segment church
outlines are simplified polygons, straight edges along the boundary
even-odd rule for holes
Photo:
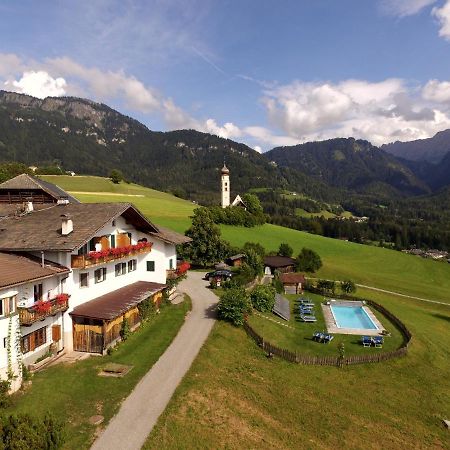
[[[238,194],[230,205],[230,190],[231,192],[230,183],[230,172],[224,161],[224,164],[221,170],[221,205],[223,209],[230,206],[240,206],[246,209],[246,205],[240,196]]]

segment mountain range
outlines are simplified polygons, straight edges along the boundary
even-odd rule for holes
[[[445,131],[428,140],[391,144],[377,148],[366,141],[349,138],[341,138],[277,148],[261,154],[244,144],[193,130],[162,132],[152,131],[139,122],[114,110],[106,105],[84,99],[69,97],[38,99],[22,94],[0,91],[0,161],[16,161],[36,166],[57,164],[73,172],[107,176],[112,169],[120,169],[127,179],[161,190],[169,191],[205,203],[218,203],[219,171],[225,160],[231,171],[233,191],[242,193],[251,188],[278,188],[301,192],[310,197],[325,201],[338,201],[349,193],[386,197],[405,197],[428,194],[450,184],[450,130]],[[418,155],[422,144],[423,156]]]

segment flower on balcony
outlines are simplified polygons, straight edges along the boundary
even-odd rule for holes
[[[66,304],[69,298],[69,295],[65,293],[61,293],[63,294],[59,294],[55,297],[55,301],[57,305],[62,306]]]
[[[179,275],[181,275],[185,273],[190,269],[190,265],[188,262],[184,261],[177,266],[176,273]]]
[[[36,312],[41,313],[47,313],[51,310],[52,306],[52,303],[49,301],[38,300],[33,306],[33,308]]]

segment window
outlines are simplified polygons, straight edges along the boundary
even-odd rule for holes
[[[131,272],[136,270],[137,266],[137,260],[135,259],[128,261],[128,272]]]
[[[80,273],[79,276],[79,281],[80,287],[88,287],[89,275],[88,271],[87,273]]]
[[[43,299],[43,284],[42,283],[34,285],[34,302],[36,302]]]
[[[29,334],[22,337],[21,342],[22,352],[25,353],[33,351],[38,347],[46,343],[47,341],[46,331],[46,327],[43,327]]]
[[[155,270],[155,261],[147,261],[147,271],[149,271],[154,272]]]
[[[100,268],[94,271],[94,275],[95,283],[99,283],[105,280],[106,278],[107,269],[105,268]]]
[[[122,275],[126,274],[127,270],[127,263],[120,263],[115,265],[115,275],[116,277]]]
[[[111,235],[110,236],[110,246],[111,248],[115,248],[116,244],[115,243],[115,235],[113,234]]]
[[[171,259],[169,259],[169,269],[172,270],[173,268],[173,260]]]
[[[16,308],[16,295],[12,295],[14,296],[7,297],[0,299],[0,316],[7,316],[10,314],[15,312]]]

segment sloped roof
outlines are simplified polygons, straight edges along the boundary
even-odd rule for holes
[[[275,268],[281,267],[285,267],[290,266],[295,264],[295,259],[289,257],[281,256],[266,256],[264,259],[264,264],[267,266]]]
[[[44,191],[48,194],[53,197],[57,200],[61,197],[67,197],[71,203],[79,203],[79,201],[58,186],[49,182],[31,176],[27,174],[22,174],[15,177],[0,184],[0,190],[33,190],[40,189]]]
[[[164,241],[175,245],[188,243],[192,241],[192,239],[184,235],[164,227],[158,226],[159,232],[155,233],[156,232],[149,233],[152,235]]]
[[[69,315],[109,321],[123,314],[147,298],[151,295],[164,289],[167,285],[152,282],[139,281],[116,290],[75,307]]]
[[[305,278],[303,274],[301,273],[281,273],[280,278],[281,282],[285,284],[292,284],[305,283]]]
[[[40,260],[30,255],[19,255],[11,253],[4,253],[0,252],[0,288],[9,287],[27,282],[50,277],[56,275],[70,272],[70,269],[61,265],[45,260],[43,266]]]
[[[53,205],[47,208],[17,217],[4,218],[0,220],[0,250],[17,251],[37,251],[41,250],[52,251],[73,251],[86,243],[109,222],[118,217],[122,216],[140,230],[158,237],[159,229],[147,219],[130,203],[79,203],[69,204],[63,205]],[[61,235],[61,214],[69,215],[73,222],[73,231],[68,235]]]

